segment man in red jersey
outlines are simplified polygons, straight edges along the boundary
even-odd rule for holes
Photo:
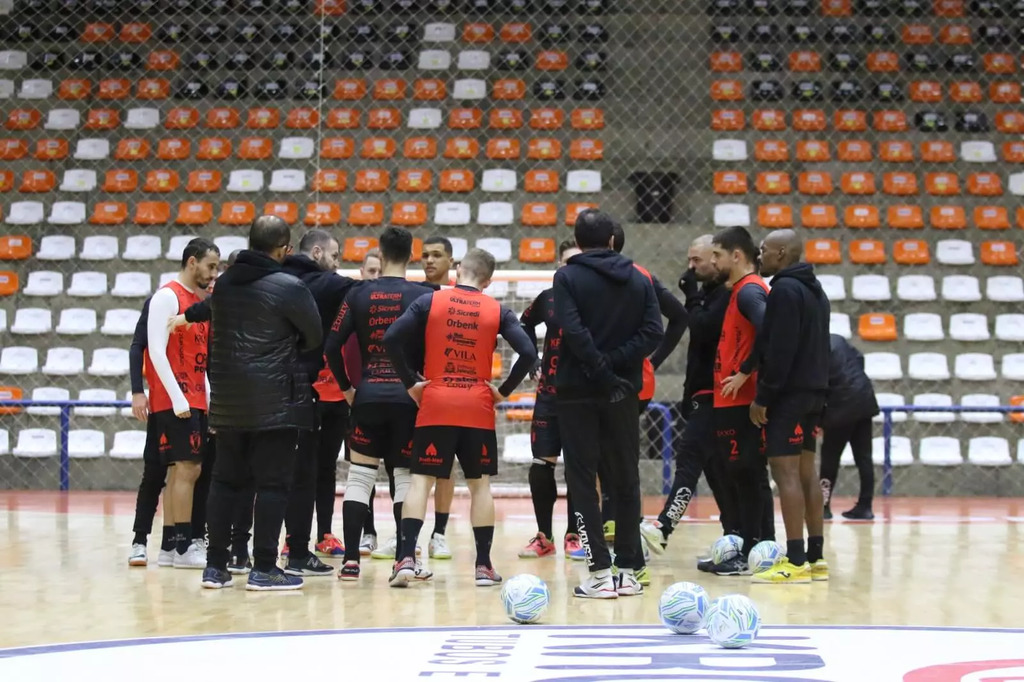
[[[394,587],[405,587],[416,575],[415,552],[429,493],[436,479],[450,477],[454,460],[458,458],[471,493],[471,519],[476,543],[476,586],[500,585],[502,579],[491,565],[490,552],[494,529],[494,507],[489,478],[497,474],[497,446],[494,405],[510,395],[533,367],[537,358],[536,347],[521,327],[515,314],[481,291],[489,285],[495,268],[494,256],[484,250],[471,249],[458,267],[457,287],[420,296],[388,329],[383,340],[393,366],[418,407],[410,467],[413,479],[404,504],[399,554],[389,583]],[[499,333],[519,356],[500,388],[490,383],[492,358]],[[406,358],[422,338],[425,379],[418,381]]]
[[[201,300],[200,295],[216,277],[221,256],[218,249],[210,240],[195,238],[183,249],[180,274],[156,292],[151,299],[147,326],[148,344],[145,361],[145,372],[150,389],[149,402],[150,416],[159,439],[158,449],[161,459],[168,467],[164,506],[165,524],[174,524],[175,542],[174,568],[202,569],[206,561],[205,548],[192,541],[191,523],[194,487],[200,472],[207,439],[208,382],[206,377],[209,323],[201,323],[169,332],[167,321]]]
[[[728,227],[719,232],[712,238],[712,264],[731,291],[715,359],[713,389],[714,421],[719,454],[726,462],[726,472],[734,481],[738,496],[742,550],[738,555],[712,567],[711,572],[721,575],[747,574],[747,557],[754,544],[761,540],[767,470],[760,427],[751,423],[748,412],[756,394],[756,380],[754,346],[763,319],[768,288],[757,272],[758,252],[749,232],[744,227]]]

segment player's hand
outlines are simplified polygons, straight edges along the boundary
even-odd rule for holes
[[[347,404],[351,407],[354,403],[356,392],[355,388],[354,387],[342,392]]]
[[[408,393],[418,407],[420,405],[425,387],[430,383],[429,380],[426,380],[415,383],[412,387],[408,389]]]
[[[698,293],[698,282],[696,278],[695,270],[691,268],[684,273],[677,284],[687,300],[693,297]]]
[[[720,381],[723,397],[731,397],[736,396],[749,377],[748,374],[738,372]]]
[[[184,315],[185,314],[179,314],[169,318],[167,324],[167,328],[168,332],[173,332],[177,327],[188,324]]]
[[[628,381],[618,377],[616,382],[613,386],[611,391],[610,398],[610,403],[616,403],[626,398],[629,394],[634,392],[634,386]]]
[[[172,409],[174,410],[175,416],[181,419],[187,419],[191,417],[190,407],[187,402],[182,401],[184,404],[172,405]]]
[[[750,420],[757,427],[763,427],[768,422],[767,415],[767,408],[754,402],[750,404],[749,412]]]
[[[492,383],[488,383],[495,405],[506,401],[506,397],[501,394],[497,386]]]
[[[147,396],[143,393],[137,393],[132,395],[132,406],[131,408],[133,416],[139,421],[144,423],[147,422],[149,414],[149,405]]]

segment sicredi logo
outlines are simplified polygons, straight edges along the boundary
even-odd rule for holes
[[[326,651],[343,663],[348,674],[363,677],[383,674],[387,680],[509,680],[519,682],[667,680],[754,682],[1009,682],[1024,679],[1024,630],[873,627],[764,627],[754,645],[740,650],[721,650],[702,635],[674,635],[658,626],[521,626],[481,628],[426,628],[268,633],[74,644],[0,650],[0,679],[23,680],[59,679],[71,669],[77,682],[136,682],[139,669],[144,671],[147,682],[178,681],[180,674],[173,666],[154,666],[153,661],[188,660],[202,672],[202,679],[260,678],[289,675],[296,660],[319,660]]]

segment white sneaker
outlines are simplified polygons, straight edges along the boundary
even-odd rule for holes
[[[371,551],[370,555],[372,559],[389,560],[394,560],[397,552],[397,536],[392,536],[385,542]]]
[[[175,549],[168,550],[160,549],[158,556],[157,565],[160,567],[173,567],[176,553]]]
[[[144,567],[148,565],[147,546],[143,544],[134,543],[132,546],[129,559],[129,566]]]
[[[433,575],[432,571],[426,568],[421,560],[417,558],[415,561],[415,571],[414,580],[427,581],[432,579]]]
[[[373,534],[363,534],[360,541],[359,548],[361,556],[370,556],[373,551],[377,548],[377,536]]]
[[[620,569],[614,581],[616,591],[619,596],[634,596],[643,594],[643,588],[637,580],[632,569]]]
[[[615,580],[610,569],[606,569],[589,574],[591,575],[573,590],[574,597],[598,599],[612,599],[617,598],[619,594],[616,589]]]
[[[667,543],[661,529],[661,524],[657,520],[653,521],[644,520],[640,525],[640,530],[641,536],[647,543],[651,551],[658,555],[662,554],[665,550]]]
[[[434,533],[431,538],[428,545],[428,557],[440,560],[449,560],[453,557],[444,535]]]
[[[175,552],[173,563],[174,568],[179,569],[205,569],[207,561],[207,555],[205,547],[195,542],[193,542],[184,554],[179,554]]]

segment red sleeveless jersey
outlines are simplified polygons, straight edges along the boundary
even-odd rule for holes
[[[495,429],[494,401],[490,388],[492,361],[501,320],[501,306],[497,301],[481,292],[456,288],[435,292],[432,297],[425,335],[424,377],[431,382],[425,387],[416,422],[416,426],[454,426],[487,429]]]
[[[194,409],[206,411],[208,407],[206,393],[207,349],[209,322],[203,322],[180,326],[170,334],[167,346],[167,357],[171,368],[190,407]],[[145,374],[150,391],[149,398],[151,412],[159,412],[174,409],[168,393],[158,377],[147,352],[145,356]],[[202,299],[175,280],[173,280],[164,286],[171,289],[175,294],[178,302],[178,314],[183,313],[187,308]]]
[[[768,287],[758,274],[751,273],[738,280],[732,288],[729,303],[725,314],[719,342],[717,348],[714,370],[714,407],[726,407],[750,405],[756,397],[757,372],[753,372],[735,396],[723,397],[721,390],[721,381],[739,371],[741,365],[750,354],[754,346],[756,333],[753,324],[743,317],[738,307],[738,293],[745,285],[752,284],[762,287],[767,293]]]
[[[325,358],[325,367],[321,369],[313,385],[321,402],[343,402],[345,398],[329,366],[326,366],[326,355]],[[342,349],[342,356],[346,371],[352,385],[358,387],[361,370],[361,364],[359,356],[358,338],[353,334]]]
[[[638,399],[642,401],[653,399],[656,387],[655,372],[652,363],[648,357],[645,357],[643,363],[643,380],[642,387],[638,395]],[[634,263],[634,267],[644,275],[653,283],[653,278],[649,272],[641,266]]]

